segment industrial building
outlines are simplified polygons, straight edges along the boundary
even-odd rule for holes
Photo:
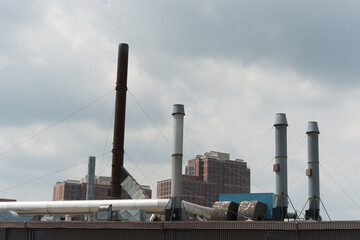
[[[176,103],[173,107],[174,129],[174,139],[172,159],[172,179],[158,182],[157,199],[147,199],[139,189],[139,185],[123,167],[123,159],[114,162],[111,183],[112,200],[92,200],[100,196],[99,191],[94,190],[94,198],[86,197],[87,201],[69,201],[5,202],[0,203],[0,211],[10,219],[0,223],[0,239],[10,240],[103,239],[160,239],[167,240],[220,239],[305,240],[325,239],[329,240],[342,239],[360,239],[360,221],[322,221],[320,210],[319,153],[318,144],[319,129],[316,121],[309,122],[307,131],[308,147],[308,154],[306,175],[309,183],[308,196],[309,207],[302,218],[302,213],[288,211],[289,204],[287,170],[287,121],[285,113],[277,113],[275,121],[275,163],[273,167],[275,178],[275,193],[249,194],[235,194],[238,193],[250,193],[250,171],[243,160],[230,160],[229,154],[216,152],[206,153],[189,161],[186,167],[186,173],[182,176],[183,138],[183,128],[184,106]],[[100,185],[107,186],[111,184],[91,179],[86,181],[66,181],[59,184],[57,196],[63,195],[73,200],[80,200],[86,187],[81,184],[88,184],[88,189],[94,183],[95,188]],[[79,214],[85,215],[94,214],[97,218],[74,222],[69,217],[67,221],[23,221],[18,217],[25,214],[48,215],[65,214],[69,216]],[[122,82],[126,83],[128,46],[122,43],[119,47],[119,69],[122,73]],[[148,221],[142,220],[135,222],[121,215],[127,210],[144,211],[148,214],[152,214]],[[132,196],[141,196],[131,200],[119,199],[122,187]],[[113,156],[123,155],[123,142],[118,145],[114,143]],[[89,160],[88,172],[94,172],[94,166]],[[126,94],[126,85],[115,88]],[[201,205],[193,203],[197,201],[203,201]],[[217,201],[219,192],[222,201]],[[161,221],[160,216],[165,216],[165,221]],[[213,207],[200,206],[208,204]],[[115,116],[125,116],[123,113]]]
[[[81,179],[81,181],[77,180],[68,180],[61,182],[57,182],[53,189],[53,201],[74,200],[86,200],[87,177]],[[93,194],[94,200],[108,199],[109,197],[110,185],[111,177],[103,176],[95,176],[94,181],[94,185]],[[149,186],[141,185],[142,188],[148,195],[151,198],[152,191]],[[122,191],[121,199],[131,199],[129,195],[124,191]]]
[[[230,154],[213,151],[207,152],[203,155],[197,155],[196,158],[189,160],[188,164],[185,168],[185,175],[182,175],[182,199],[199,205],[211,207],[219,198],[219,193],[250,193],[250,171],[245,161],[238,159],[234,160],[230,160]],[[171,178],[157,182],[157,199],[166,199],[170,198],[171,192]]]

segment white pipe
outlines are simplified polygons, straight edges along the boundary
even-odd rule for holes
[[[169,199],[143,199],[139,200],[89,200],[67,201],[48,201],[26,202],[0,202],[0,211],[3,211],[7,210],[16,212],[19,214],[57,214],[91,214],[98,210],[99,206],[112,205],[112,210],[131,209],[143,209],[148,213],[163,214],[165,209],[170,207]],[[209,219],[211,215],[211,208],[205,207],[195,204],[183,201],[183,203],[187,213],[194,215],[199,215]]]
[[[98,210],[99,206],[112,205],[112,210],[131,209],[143,209],[150,213],[162,213],[170,200],[166,199],[147,199],[145,200],[89,200],[67,201],[47,201],[25,202],[0,202],[0,211],[7,210],[14,211],[20,214],[91,214]]]
[[[185,210],[188,215],[195,215],[202,216],[209,220],[211,219],[211,208],[198,205],[190,202],[182,201],[182,202],[184,205]]]

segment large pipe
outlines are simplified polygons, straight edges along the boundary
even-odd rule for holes
[[[21,215],[32,214],[70,214],[74,215],[77,214],[93,214],[101,206],[105,206],[112,205],[112,210],[133,209],[144,209],[147,213],[164,214],[165,209],[169,207],[169,199],[143,199],[141,200],[94,200],[88,201],[84,200],[76,201],[49,201],[27,202],[0,202],[0,211],[4,211],[7,210],[16,212]],[[196,216],[197,215],[204,217],[209,220],[211,216],[211,208],[202,206],[188,202],[183,201],[185,210],[188,214]]]
[[[88,200],[66,201],[49,201],[27,202],[0,202],[0,211],[5,210],[14,211],[20,214],[92,214],[97,211],[100,206],[112,205],[112,210],[131,209],[143,209],[150,213],[162,214],[169,201],[168,199],[164,199],[158,200],[146,199],[148,200],[94,200],[86,201]]]
[[[317,122],[309,122],[308,125],[306,135],[307,133],[308,149],[308,168],[306,174],[308,177],[308,191],[309,209],[305,212],[305,219],[320,220],[320,216],[319,214],[320,208],[320,204],[319,169],[319,145],[318,140],[319,130]]]
[[[285,113],[277,113],[276,116],[274,125],[275,127],[275,163],[273,169],[275,173],[276,183],[275,199],[273,211],[273,220],[278,221],[282,221],[287,216],[288,202],[288,197],[287,174],[287,127],[288,125]]]
[[[96,158],[94,156],[90,156],[88,162],[88,168],[87,181],[86,196],[86,200],[93,200],[94,185],[95,171],[95,162]]]
[[[189,202],[186,201],[182,201],[183,205],[188,216],[191,215],[196,216],[200,216],[204,217],[208,220],[212,219],[211,218],[211,208],[207,207],[206,207]]]
[[[182,175],[182,169],[183,147],[183,133],[184,117],[185,113],[184,109],[184,105],[180,104],[174,104],[173,107],[173,143],[172,166],[171,189],[171,211],[168,219],[175,220],[181,220],[181,195],[182,185],[181,181]]]
[[[128,176],[122,171],[123,167],[124,155],[124,140],[125,124],[126,102],[127,82],[128,60],[128,55],[129,49],[128,44],[122,43],[119,46],[118,58],[117,73],[116,91],[115,112],[114,126],[113,145],[113,149],[111,181],[110,192],[110,199],[120,199],[122,191],[121,182]]]

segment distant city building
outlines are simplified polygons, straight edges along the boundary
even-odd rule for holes
[[[185,175],[182,175],[182,199],[187,201],[205,206],[212,206],[214,202],[219,201],[219,193],[250,193],[250,169],[247,168],[247,163],[241,159],[230,160],[230,154],[212,151],[210,153],[206,153],[188,161],[188,164],[185,168]],[[171,178],[157,182],[157,199],[168,199],[171,195]]]
[[[57,182],[53,189],[53,201],[70,200],[86,200],[86,195],[87,179],[86,177],[81,179],[81,181],[75,180],[69,180],[61,182]],[[100,200],[109,198],[110,185],[111,177],[101,176],[95,176],[94,183],[94,200]],[[151,199],[152,191],[149,186],[141,185],[141,186],[145,191]],[[130,199],[129,195],[123,190],[121,198],[124,199]]]

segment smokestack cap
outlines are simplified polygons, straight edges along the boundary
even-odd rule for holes
[[[89,166],[90,164],[95,166],[96,157],[94,156],[89,156]]]
[[[181,114],[185,115],[184,106],[183,104],[174,104],[173,107],[173,111],[172,115],[177,114]]]
[[[286,118],[286,114],[284,113],[277,113],[276,116],[274,126],[280,125],[284,125],[288,126],[287,120]]]
[[[309,123],[308,121],[307,132],[306,131],[307,135],[309,133],[320,133],[319,130],[318,125],[316,121],[310,121]]]
[[[124,54],[128,54],[129,50],[129,45],[126,43],[120,43],[119,46],[119,52],[123,53]]]

